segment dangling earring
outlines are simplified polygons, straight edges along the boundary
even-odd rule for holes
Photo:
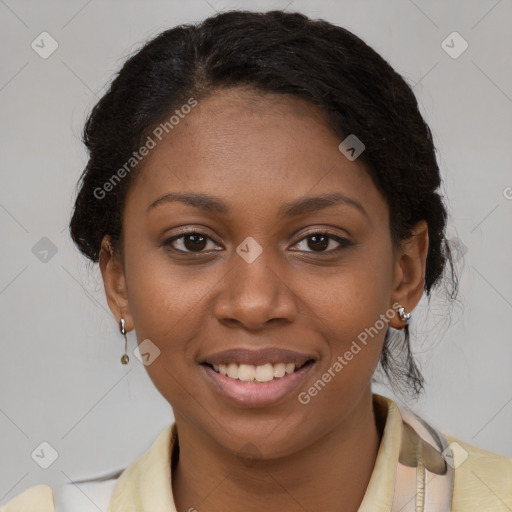
[[[398,315],[401,321],[408,323],[408,322],[411,317],[411,313],[406,313],[404,307],[400,307],[397,312]]]
[[[125,344],[125,353],[121,358],[121,363],[124,365],[128,364],[129,360],[129,357],[127,353],[127,339],[125,326],[125,322],[124,318],[121,317],[119,325],[120,331],[124,338]]]

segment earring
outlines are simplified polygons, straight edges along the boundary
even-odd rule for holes
[[[398,315],[401,321],[408,323],[408,321],[411,317],[411,313],[406,313],[404,307],[400,307],[397,312]]]
[[[124,338],[125,344],[125,353],[121,358],[121,363],[124,365],[128,364],[129,360],[129,357],[127,353],[127,339],[125,326],[125,322],[124,318],[121,317],[119,325],[120,331]]]

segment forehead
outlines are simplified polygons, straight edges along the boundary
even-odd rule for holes
[[[302,99],[288,95],[264,94],[249,90],[229,89],[217,92],[202,100],[187,114],[182,114],[178,121],[160,141],[154,137],[156,144],[142,163],[142,168],[131,191],[136,200],[148,205],[167,192],[195,192],[225,198],[226,203],[246,209],[252,205],[265,206],[271,210],[282,211],[282,204],[303,196],[338,192],[368,205],[375,215],[383,216],[384,201],[362,164],[357,161],[349,161],[338,149],[341,140],[328,124],[324,113],[316,106]]]

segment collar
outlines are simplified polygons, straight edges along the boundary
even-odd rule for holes
[[[148,450],[122,473],[112,495],[109,512],[176,512],[171,485],[171,456],[173,448],[177,441],[176,423],[174,422],[163,430]],[[375,410],[385,422],[382,436],[374,468],[364,497],[358,512],[375,512],[379,510],[391,510],[393,501],[396,468],[399,457],[402,438],[402,420],[399,409],[393,401],[380,395],[374,394],[373,401]]]

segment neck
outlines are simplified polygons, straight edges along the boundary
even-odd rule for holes
[[[210,438],[200,435],[176,414],[180,450],[179,461],[172,475],[173,494],[177,510],[183,512],[196,509],[202,512],[221,512],[243,508],[247,512],[263,510],[270,512],[286,510],[290,512],[309,510],[343,510],[347,512],[356,512],[360,505],[372,474],[379,446],[384,420],[375,416],[372,400],[371,389],[362,398],[349,418],[316,442],[300,451],[278,459],[259,461],[251,465],[230,454],[219,457],[219,446],[213,446]]]

